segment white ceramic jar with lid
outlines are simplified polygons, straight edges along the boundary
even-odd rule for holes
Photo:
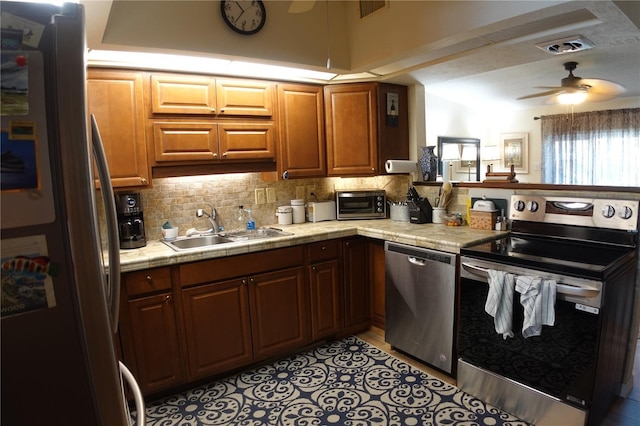
[[[293,214],[292,210],[293,210],[291,206],[279,206],[276,211],[276,215],[278,218],[278,224],[283,225],[288,225],[292,224],[293,218]]]
[[[292,215],[292,220],[294,224],[305,223],[305,203],[304,199],[291,199]]]

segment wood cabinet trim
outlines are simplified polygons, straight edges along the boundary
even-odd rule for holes
[[[304,261],[303,245],[279,249],[214,259],[179,265],[179,280],[180,286],[185,287],[197,284],[247,276],[265,272],[303,265]]]

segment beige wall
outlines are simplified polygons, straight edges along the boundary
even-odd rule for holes
[[[390,200],[397,201],[405,200],[411,180],[410,175],[394,175],[363,178],[332,178],[300,179],[276,182],[263,182],[261,173],[240,173],[216,175],[153,179],[153,188],[136,191],[142,194],[146,235],[149,240],[157,240],[161,238],[161,226],[167,221],[180,228],[179,232],[182,237],[189,228],[204,230],[209,228],[210,224],[206,218],[196,218],[197,208],[207,208],[206,203],[213,205],[218,212],[220,224],[228,230],[232,230],[239,204],[252,209],[254,218],[258,227],[277,224],[275,213],[277,206],[289,205],[291,199],[296,199],[296,187],[315,186],[314,192],[320,201],[333,199],[335,189],[368,189],[372,188],[385,189]],[[255,188],[276,188],[276,203],[255,205]]]

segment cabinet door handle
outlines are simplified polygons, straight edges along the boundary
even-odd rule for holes
[[[217,158],[218,156],[218,154],[217,153],[213,153],[213,158]]]
[[[225,112],[224,108],[223,110],[222,108],[220,111],[221,114],[224,114]]]
[[[322,246],[321,249],[322,251],[323,249],[323,251],[327,249],[327,247],[326,246]]]
[[[256,283],[254,279],[255,278],[250,278],[249,280],[250,284],[254,284],[255,285]]]
[[[147,179],[145,178],[141,178],[141,183],[143,184],[147,184]]]
[[[211,112],[214,113],[216,112],[216,108],[211,108]]]
[[[316,267],[314,266],[312,266],[312,270],[315,271],[316,271]]]
[[[375,168],[371,168],[371,171],[374,172],[377,170]]]
[[[146,276],[146,281],[151,284],[152,282],[152,277],[149,275]]]
[[[172,296],[170,295],[166,295],[165,297],[165,301],[167,301],[171,300]]]
[[[247,280],[246,279],[242,279],[242,282],[245,286],[247,284]]]
[[[227,156],[227,152],[224,152],[222,155],[223,158],[226,158]]]

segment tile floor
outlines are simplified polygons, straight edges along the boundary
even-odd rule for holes
[[[614,404],[605,420],[600,426],[630,426],[640,425],[640,340],[639,338],[636,353],[636,357],[634,367],[635,385],[630,394],[627,398],[619,398]],[[357,335],[357,336],[371,344],[399,358],[417,368],[445,382],[455,385],[455,380],[444,374],[432,369],[425,365],[392,349],[390,345],[384,341],[384,330],[372,327],[371,329]]]

